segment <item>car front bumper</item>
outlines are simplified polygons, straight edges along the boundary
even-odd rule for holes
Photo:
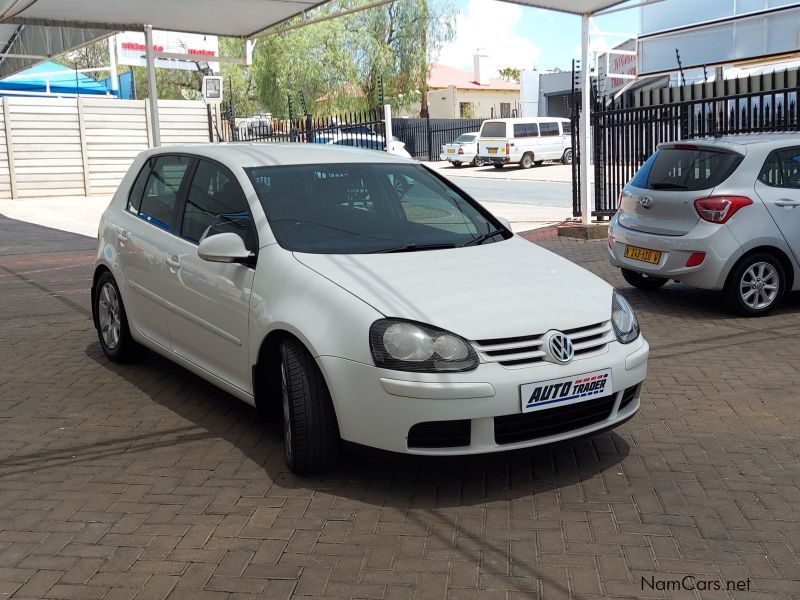
[[[612,427],[632,417],[639,408],[642,383],[646,375],[649,344],[641,337],[627,346],[613,341],[603,354],[576,360],[565,366],[542,362],[523,367],[505,367],[497,363],[481,363],[475,371],[447,374],[427,374],[392,371],[366,364],[330,356],[319,356],[319,362],[328,383],[336,411],[341,436],[345,440],[368,446],[396,452],[429,455],[451,455],[474,454],[536,446],[575,438]],[[611,369],[612,386],[610,392],[602,397],[562,407],[522,413],[521,385],[580,375],[603,369]],[[464,443],[442,447],[420,446],[408,437],[416,424],[442,423],[443,430],[451,423],[469,431]],[[536,425],[561,414],[551,410],[576,407],[584,420],[555,422],[557,433],[550,434]],[[519,427],[523,440],[518,435],[511,441],[500,439],[499,427]],[[601,399],[604,403],[595,417],[587,421],[587,416]],[[627,390],[626,405],[619,408]],[[528,429],[539,433],[526,436]]]
[[[687,235],[671,236],[640,232],[620,226],[615,216],[610,223],[608,236],[608,247],[611,265],[657,277],[676,280],[701,289],[719,290],[723,288],[730,266],[742,253],[741,244],[726,225],[721,225],[700,221]],[[635,246],[661,252],[661,256],[658,264],[652,264],[624,257],[626,245]],[[696,252],[706,253],[702,264],[692,267],[686,267],[688,259]]]

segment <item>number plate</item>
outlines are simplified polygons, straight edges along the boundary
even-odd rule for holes
[[[582,402],[596,397],[605,396],[612,394],[611,369],[604,369],[574,376],[523,385],[520,387],[522,412],[527,413],[554,407]]]
[[[497,148],[491,148],[491,147],[487,149],[489,154],[496,154],[497,152]]]
[[[448,148],[447,153],[455,153],[455,150],[453,149],[449,149]]]
[[[653,264],[658,264],[660,261],[662,253],[654,250],[628,245],[627,244],[623,256],[638,261]]]

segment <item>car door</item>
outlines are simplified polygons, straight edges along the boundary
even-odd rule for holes
[[[125,300],[128,317],[139,332],[165,348],[171,347],[167,320],[169,287],[174,285],[174,276],[167,261],[169,250],[173,241],[172,234],[176,205],[191,159],[174,155],[153,156],[143,167],[132,188],[126,210],[120,220],[117,232],[118,255],[125,286]]]
[[[234,232],[242,237],[247,248],[255,254],[258,249],[257,236],[246,198],[234,175],[225,167],[209,160],[198,159],[181,206],[177,234],[173,239],[169,258],[175,266],[175,296],[171,299],[176,307],[169,316],[173,351],[182,357],[248,393],[252,393],[252,381],[248,351],[249,309],[255,262],[249,264],[207,262],[198,256],[198,242],[205,237],[225,232]]]
[[[560,131],[558,123],[554,121],[540,122],[541,142],[541,149],[538,155],[537,159],[546,160],[551,160],[559,158],[562,152],[561,143]]]
[[[764,203],[794,255],[796,260],[800,261],[800,147],[791,147],[773,151],[768,155],[755,184],[755,190],[759,197]]]

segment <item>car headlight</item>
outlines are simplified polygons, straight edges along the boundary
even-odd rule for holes
[[[614,290],[612,300],[612,311],[611,322],[617,338],[620,343],[627,344],[637,339],[640,333],[640,329],[638,321],[631,306],[624,297]]]
[[[396,319],[381,319],[371,325],[369,335],[370,347],[376,366],[394,370],[418,372],[455,372],[472,370],[477,367],[479,361],[476,353],[469,343],[461,337],[446,331],[415,322]]]

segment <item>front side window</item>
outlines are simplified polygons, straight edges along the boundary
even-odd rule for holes
[[[800,148],[788,148],[771,152],[767,158],[758,178],[762,183],[776,187],[791,188],[795,189],[800,188]]]
[[[561,125],[563,134],[566,135],[570,135],[572,130],[571,123],[572,122],[562,122]]]
[[[145,220],[167,231],[171,230],[174,210],[181,184],[191,161],[190,157],[171,155],[167,156],[160,156],[154,159],[144,188],[138,215]]]
[[[481,237],[503,228],[478,205],[421,166],[390,163],[348,163],[344,164],[268,166],[252,168],[248,171],[277,241],[284,249],[301,252],[339,254],[411,251],[454,247],[481,242]],[[488,237],[485,242],[499,241],[508,235],[504,233]]]
[[[203,237],[219,233],[232,232],[240,236],[249,250],[254,251],[258,245],[247,201],[238,183],[228,170],[214,163],[204,160],[200,160],[188,191],[181,227],[181,237],[198,244]]]

